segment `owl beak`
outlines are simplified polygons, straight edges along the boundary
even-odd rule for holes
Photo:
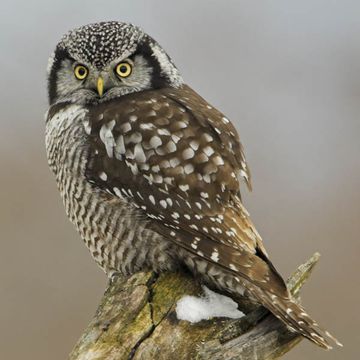
[[[102,77],[100,76],[99,75],[97,82],[97,90],[100,97],[102,97],[104,88],[104,81]]]

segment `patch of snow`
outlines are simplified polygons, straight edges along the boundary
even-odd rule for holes
[[[215,317],[240,318],[245,315],[237,309],[237,303],[230,298],[212,291],[205,286],[203,286],[204,296],[200,297],[190,296],[183,296],[177,303],[176,310],[177,318],[180,320],[185,320],[194,323],[198,322],[202,320],[207,320]]]

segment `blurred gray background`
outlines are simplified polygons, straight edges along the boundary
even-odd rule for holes
[[[0,18],[1,79],[0,166],[0,359],[58,360],[65,359],[92,316],[106,286],[106,276],[97,268],[79,237],[66,217],[45,157],[43,115],[47,107],[45,73],[47,59],[62,34],[71,28],[90,22],[105,20],[131,21],[141,26],[161,43],[173,58],[189,84],[236,123],[252,170],[254,191],[245,195],[245,201],[272,257],[280,272],[286,276],[315,251],[321,251],[322,260],[303,292],[303,302],[311,314],[344,342],[344,349],[325,352],[305,341],[284,358],[289,359],[356,359],[359,352],[354,350],[360,340],[359,313],[360,147],[360,2],[323,0],[279,1],[194,1],[138,0],[76,1],[15,0],[2,2]]]

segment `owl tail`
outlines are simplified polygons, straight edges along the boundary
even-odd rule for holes
[[[284,323],[287,325],[290,330],[300,334],[319,346],[328,350],[333,348],[332,347],[329,342],[329,340],[333,341],[337,346],[344,346],[333,336],[327,331],[320,327],[305,311],[301,306],[296,303],[290,297],[286,298],[278,296],[267,291],[251,289],[254,294],[259,299],[263,306],[267,308],[274,315]]]

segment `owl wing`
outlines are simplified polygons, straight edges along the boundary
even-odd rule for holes
[[[236,130],[227,118],[188,87],[177,89],[164,89],[133,94],[90,108],[84,124],[91,145],[86,174],[89,181],[101,189],[126,200],[146,218],[152,219],[152,226],[170,240],[197,256],[205,259],[241,276],[263,288],[278,293],[286,293],[286,287],[281,277],[268,259],[260,237],[241,202],[239,176],[243,177],[250,187],[250,175]]]

